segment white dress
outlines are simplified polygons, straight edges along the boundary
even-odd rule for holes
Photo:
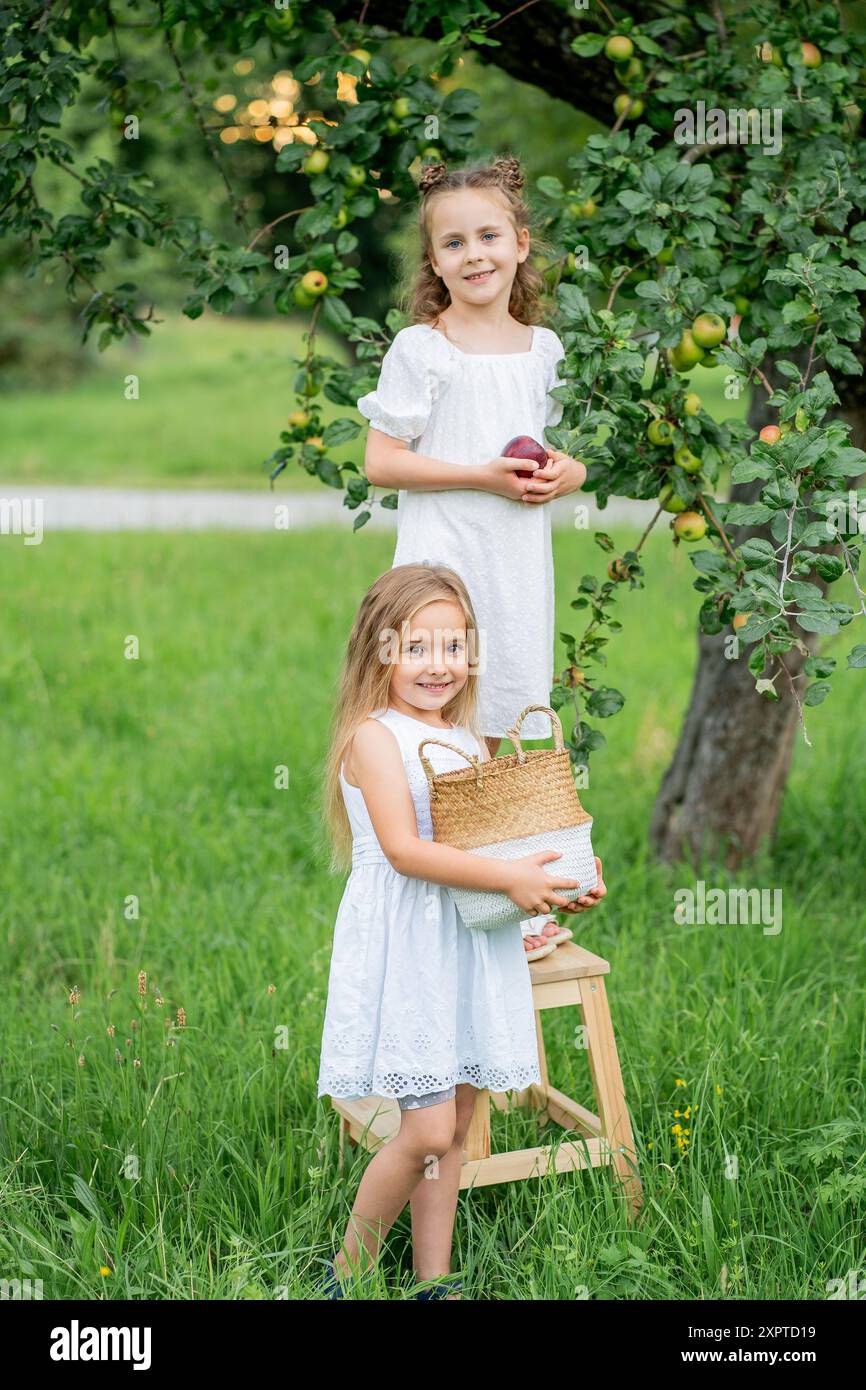
[[[549,705],[554,667],[554,585],[549,504],[528,504],[476,489],[402,490],[398,494],[398,536],[392,567],[407,563],[444,563],[460,574],[472,599],[480,632],[479,716],[482,734],[503,737],[521,710],[529,704]],[[559,337],[547,327],[533,326],[532,349],[518,354],[466,354],[430,325],[416,324],[398,332],[384,357],[376,390],[358,399],[358,409],[375,429],[407,442],[414,452],[450,463],[478,466],[499,455],[512,437],[526,434],[545,444],[544,427],[560,423],[563,405],[547,393],[561,382],[555,366],[565,352]],[[550,737],[550,718],[537,713],[527,716],[522,730],[528,740]]]
[[[346,1097],[422,1095],[462,1083],[498,1091],[522,1088],[541,1081],[530,977],[519,924],[487,932],[466,927],[446,887],[401,874],[390,865],[376,837],[361,790],[346,781],[341,768],[341,786],[353,834],[352,867],[336,917],[321,1049],[318,1096]],[[428,784],[416,750],[424,737],[442,738],[474,753],[481,751],[473,733],[462,727],[442,731],[391,708],[373,714],[392,731],[400,745],[421,839],[432,839]],[[436,773],[468,765],[455,752],[432,744],[424,751]]]

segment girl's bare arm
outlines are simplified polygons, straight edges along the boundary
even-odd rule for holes
[[[560,856],[557,852],[510,861],[476,855],[441,843],[421,839],[418,834],[414,805],[406,780],[402,757],[392,734],[379,721],[369,720],[360,727],[354,738],[349,771],[361,789],[377,838],[390,863],[399,873],[446,886],[500,892],[561,905],[569,900],[553,891],[559,888],[580,886],[576,880],[548,875],[541,865],[530,861],[544,856],[551,860]]]
[[[369,482],[374,485],[399,489],[443,490],[468,489],[494,491],[514,499],[522,498],[525,480],[516,477],[516,472],[527,467],[526,460],[496,459],[479,466],[456,464],[417,454],[405,442],[370,427],[367,436],[364,467]]]

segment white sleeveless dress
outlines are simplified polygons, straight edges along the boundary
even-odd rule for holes
[[[530,977],[519,924],[489,932],[466,927],[446,887],[403,875],[392,867],[378,843],[361,790],[347,781],[341,772],[341,785],[353,835],[352,867],[336,917],[318,1076],[318,1095],[346,1098],[422,1095],[463,1083],[500,1092],[541,1082]],[[478,741],[467,728],[440,730],[391,708],[372,714],[390,729],[400,745],[421,839],[432,839],[428,784],[416,750],[422,738],[441,738],[473,753],[480,752]],[[467,765],[456,753],[434,744],[424,750],[436,773]]]
[[[521,710],[529,704],[549,705],[554,671],[554,589],[550,511],[548,504],[528,504],[476,489],[406,490],[398,490],[398,535],[392,567],[407,563],[446,563],[462,577],[475,609],[485,666],[479,675],[479,716],[482,735],[503,737]],[[430,325],[416,324],[398,331],[384,357],[376,389],[357,400],[358,409],[375,429],[406,442],[414,452],[450,463],[478,466],[499,455],[512,436],[528,435],[545,445],[544,429],[561,421],[562,404],[547,393],[562,382],[556,371],[565,349],[555,332],[543,326],[533,326],[531,349],[522,353],[466,354]],[[550,717],[534,713],[526,718],[522,729],[527,740],[550,737]]]

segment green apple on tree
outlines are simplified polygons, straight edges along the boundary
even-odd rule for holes
[[[315,296],[309,294],[304,288],[302,283],[298,282],[295,286],[293,292],[293,298],[296,305],[302,308],[310,308],[315,302]]]
[[[706,533],[707,527],[706,520],[697,511],[687,510],[676,516],[673,525],[674,532],[677,538],[689,542],[701,540]]]
[[[674,453],[674,462],[682,468],[686,473],[696,473],[700,472],[701,466],[701,461],[699,457],[693,453],[687,445],[683,444],[678,447]]]
[[[673,425],[665,419],[653,419],[647,429],[647,437],[652,444],[660,446],[669,445],[673,439]]]
[[[761,61],[780,67],[784,66],[780,50],[770,42],[766,41],[756,47],[756,51]]]
[[[694,319],[691,329],[694,340],[702,349],[711,350],[716,347],[723,341],[726,331],[725,321],[720,315],[705,311]]]
[[[627,93],[619,93],[614,100],[614,110],[617,117],[625,115],[630,119],[636,119],[642,114],[645,108],[644,102],[639,97],[633,97]]]
[[[301,166],[305,173],[309,175],[317,175],[325,172],[328,167],[330,160],[329,154],[325,151],[321,149],[315,149],[302,162]]]
[[[670,492],[670,496],[666,496],[666,492],[664,490],[659,496],[658,502],[664,511],[670,513],[683,513],[687,508],[687,503],[674,492]]]
[[[406,119],[410,114],[410,101],[404,96],[396,99],[392,104],[391,110],[393,115],[400,120]]]
[[[345,181],[346,185],[352,188],[358,188],[364,184],[367,176],[367,172],[364,166],[356,164],[350,164],[345,176]]]
[[[820,51],[813,43],[804,40],[801,44],[801,59],[803,66],[811,68],[817,68],[822,63],[822,56]]]
[[[306,294],[315,298],[324,293],[328,285],[328,278],[324,273],[318,270],[309,270],[301,279],[300,284]]]
[[[639,58],[634,57],[626,62],[617,64],[616,69],[616,73],[619,79],[624,83],[640,80],[644,74],[644,66]]]
[[[702,401],[700,395],[694,392],[691,392],[685,395],[684,406],[684,410],[687,415],[692,416],[698,416],[702,407]]]
[[[629,37],[622,35],[613,35],[607,41],[604,48],[605,56],[616,63],[623,62],[631,58],[634,52],[634,44]]]
[[[667,350],[668,360],[674,369],[679,372],[685,373],[702,361],[705,355],[704,349],[696,342],[691,329],[687,328],[682,331],[680,339],[674,347]]]

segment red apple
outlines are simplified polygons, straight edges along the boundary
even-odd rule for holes
[[[539,466],[547,465],[548,459],[546,449],[533,438],[528,436],[517,436],[510,440],[503,448],[502,457],[525,459],[531,459]],[[530,478],[534,476],[534,469],[530,471],[518,470],[515,475],[522,478]]]

